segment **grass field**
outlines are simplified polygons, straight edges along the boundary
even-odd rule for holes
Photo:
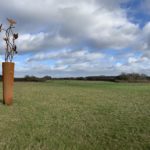
[[[43,83],[23,83],[19,82],[15,83],[14,96],[14,105],[6,107],[2,103],[2,87],[0,93],[1,100],[0,107],[0,150],[75,150],[150,150],[150,84],[143,84],[139,83],[135,84],[123,83],[95,82],[85,81],[51,81]]]

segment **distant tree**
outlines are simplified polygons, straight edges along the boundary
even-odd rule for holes
[[[42,79],[47,80],[51,80],[53,78],[50,76],[45,76],[43,77],[42,78]]]
[[[120,75],[116,77],[116,79],[130,81],[134,81],[147,80],[148,79],[146,75],[145,74],[133,73],[121,73]]]

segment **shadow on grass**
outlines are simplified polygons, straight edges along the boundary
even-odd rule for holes
[[[4,102],[1,98],[0,100],[0,104],[4,104]]]

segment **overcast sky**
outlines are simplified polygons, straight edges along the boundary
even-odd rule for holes
[[[15,76],[35,75],[40,76],[49,75],[54,77],[75,76],[104,75],[117,75],[123,72],[131,72],[144,73],[150,75],[150,0],[3,0],[0,4],[0,22],[5,26],[7,23],[6,18],[12,18],[17,21],[16,32],[19,32],[19,37],[17,44],[19,54],[15,55],[14,61],[16,62],[15,71]],[[0,62],[4,61],[4,47],[1,35],[0,46]]]

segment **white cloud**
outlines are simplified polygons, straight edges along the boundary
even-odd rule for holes
[[[137,62],[137,58],[133,57],[129,57],[128,59],[128,63],[131,64]]]
[[[36,0],[36,2],[31,0],[12,0],[10,5],[10,0],[6,0],[0,3],[0,18],[2,21],[9,16],[17,20],[17,26],[16,30],[18,30],[20,34],[17,42],[18,46],[18,51],[23,55],[19,57],[24,57],[24,53],[30,56],[27,60],[27,62],[22,62],[18,64],[16,70],[17,74],[35,74],[39,75],[46,74],[52,74],[58,76],[62,73],[62,76],[81,75],[117,74],[123,71],[136,71],[141,72],[149,69],[150,49],[150,23],[148,23],[142,28],[137,24],[130,21],[126,10],[121,8],[120,4],[130,0],[79,0],[81,1],[73,0]],[[112,54],[105,53],[105,49],[119,50],[117,54]],[[137,58],[135,52],[136,50],[141,51],[142,55],[141,57]],[[53,60],[54,64],[43,64],[43,61]],[[129,52],[121,49],[129,49],[127,48],[134,49]],[[149,0],[144,0],[145,4],[149,4]],[[132,56],[128,54],[132,52]]]
[[[68,62],[67,60],[74,62],[83,61],[94,61],[98,59],[100,59],[104,57],[104,54],[103,54],[99,52],[90,52],[87,50],[63,50],[61,51],[51,52],[47,53],[41,52],[36,54],[30,58],[27,59],[27,62],[36,61],[47,60],[48,58],[48,60],[52,59],[63,60]]]
[[[53,48],[57,48],[57,49],[70,43],[70,39],[68,38],[64,38],[58,35],[53,35],[55,36],[48,34],[50,33],[46,33],[40,32],[41,33],[33,34],[24,34],[20,35],[18,40],[17,42],[19,50],[19,51],[23,52],[32,51],[43,51],[48,50]]]
[[[18,24],[19,28],[23,31],[27,28],[27,32],[33,32],[37,29],[38,30],[45,30],[45,32],[33,34],[25,33],[26,39],[23,40],[21,49],[30,50],[30,51],[41,48],[41,52],[45,48],[53,49],[54,48],[64,48],[68,46],[73,47],[77,45],[82,48],[83,44],[94,49],[112,48],[116,49],[120,49],[126,47],[130,47],[137,38],[137,34],[139,33],[139,27],[129,21],[124,10],[119,7],[120,0],[115,0],[111,1],[105,0],[106,1],[100,0],[101,1],[93,0],[83,0],[79,1],[71,0],[44,0],[37,0],[35,4],[33,1],[25,0],[23,2],[18,0],[13,0],[11,7],[10,9],[7,0],[1,3],[1,7],[5,8],[11,14],[15,14],[18,19]]]

